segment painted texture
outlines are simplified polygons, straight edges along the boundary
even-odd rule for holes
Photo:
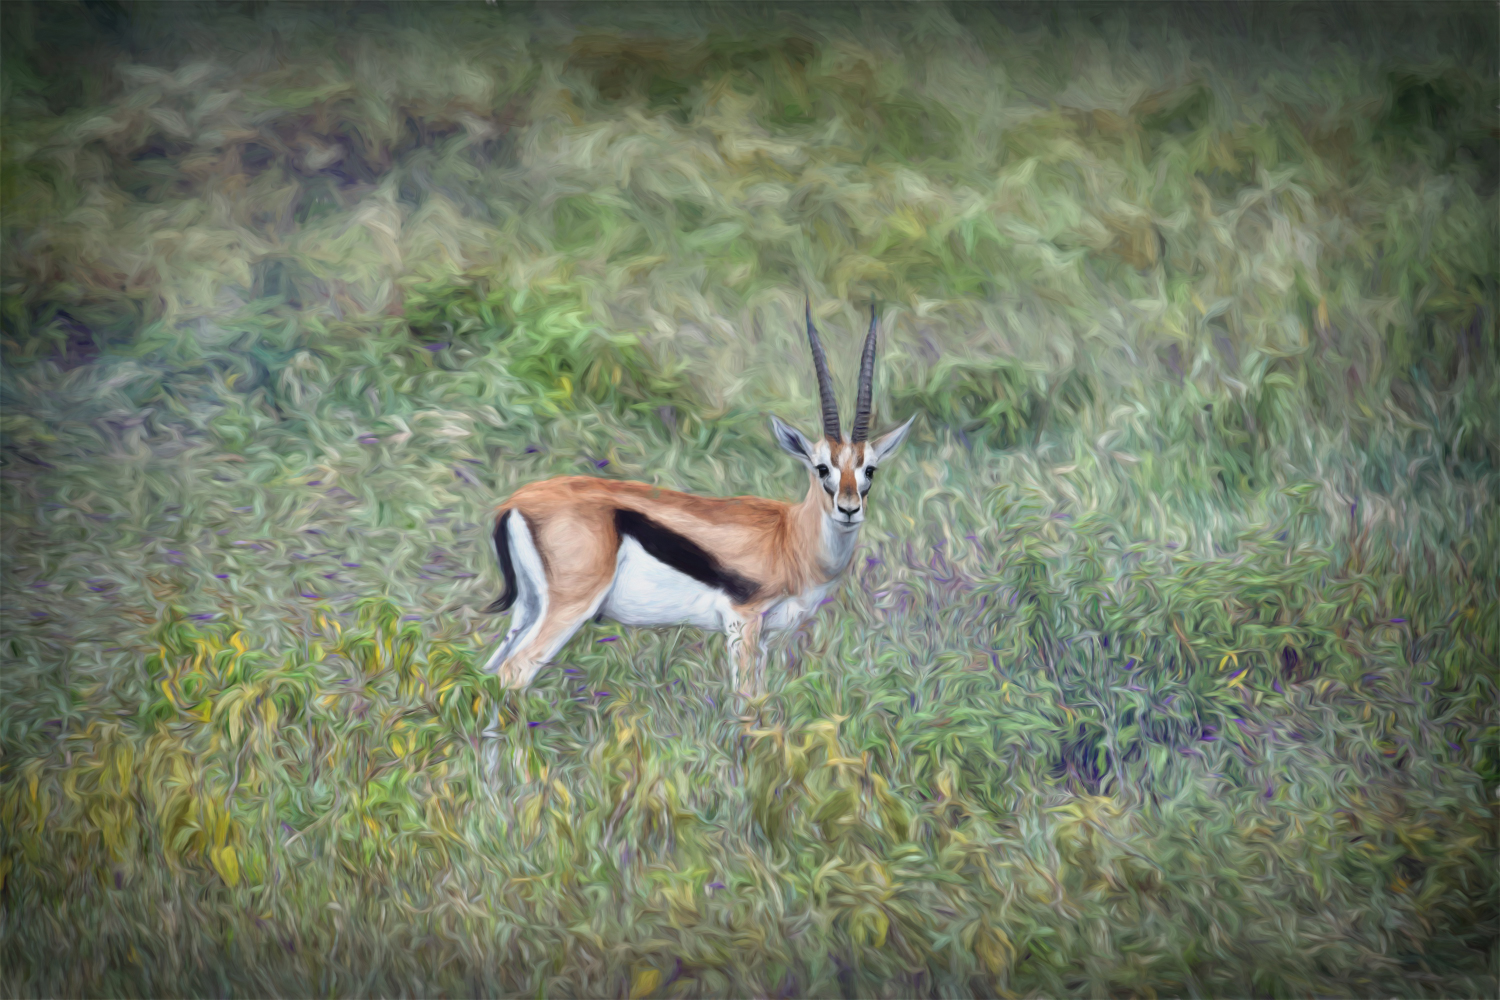
[[[0,678],[0,992],[5,995],[1048,996],[1495,996],[1498,669],[1497,16],[1492,6],[1015,8],[855,6],[126,5],[2,4],[3,638]],[[873,433],[919,415],[904,448],[877,476],[853,571],[811,623],[773,649],[761,716],[734,717],[721,638],[586,626],[525,697],[505,695],[476,669],[507,623],[480,610],[499,592],[487,512],[522,484],[567,472],[704,493],[798,499],[807,474],[775,446],[766,414],[815,432],[819,407],[800,322],[806,292],[847,408],[872,298],[882,318]]]

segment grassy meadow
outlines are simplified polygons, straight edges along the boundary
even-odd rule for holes
[[[0,657],[0,996],[986,997],[1485,997],[1500,993],[1500,335],[1500,61],[1494,4],[989,6],[954,4],[138,4],[105,2],[0,4],[0,421]],[[735,706],[721,636],[588,624],[523,697],[476,671],[507,621],[481,612],[499,590],[488,512],[518,485],[561,473],[632,479],[708,494],[800,499],[807,478],[771,441],[768,414],[815,430],[817,390],[799,317],[809,296],[848,416],[869,301],[882,319],[874,430],[919,415],[910,439],[877,481],[854,569],[814,621],[773,647],[764,704]]]

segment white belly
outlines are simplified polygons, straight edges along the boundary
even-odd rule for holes
[[[763,622],[763,628],[769,632],[778,632],[796,628],[813,615],[834,585],[830,583],[784,600],[767,612]]]
[[[614,582],[600,607],[600,614],[623,624],[634,626],[664,626],[688,624],[707,629],[722,630],[731,613],[732,603],[727,595],[672,568],[648,555],[635,539],[628,536],[622,539]]]

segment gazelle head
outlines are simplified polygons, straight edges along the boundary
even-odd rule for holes
[[[773,431],[781,447],[803,463],[821,490],[822,511],[836,527],[853,530],[864,521],[868,495],[877,469],[902,443],[916,416],[872,442],[868,440],[876,342],[876,318],[873,303],[868,334],[864,345],[853,426],[847,438],[842,434],[832,381],[819,337],[811,318],[809,302],[806,308],[806,326],[819,386],[824,434],[816,443],[773,415]]]

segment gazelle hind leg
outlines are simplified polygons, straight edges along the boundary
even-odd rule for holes
[[[507,687],[522,689],[528,686],[540,668],[548,663],[586,621],[595,616],[608,588],[602,588],[587,603],[577,602],[561,603],[547,614],[534,630],[528,632],[524,643],[517,645],[514,651],[497,670],[501,681]]]
[[[534,528],[514,510],[509,537],[516,567],[518,600],[528,593],[521,581],[525,578],[535,596],[536,617],[526,617],[526,627],[514,632],[490,659],[489,668],[497,673],[503,685],[514,688],[525,688],[539,669],[553,657],[586,620],[597,613],[614,581],[618,564],[618,546],[609,544],[593,523],[575,518],[553,516]],[[548,553],[544,566],[540,552]]]
[[[485,673],[496,673],[510,656],[532,640],[545,619],[549,602],[549,590],[544,568],[529,526],[519,511],[511,511],[508,524],[509,543],[516,575],[517,594],[506,636],[488,659],[483,669]]]

